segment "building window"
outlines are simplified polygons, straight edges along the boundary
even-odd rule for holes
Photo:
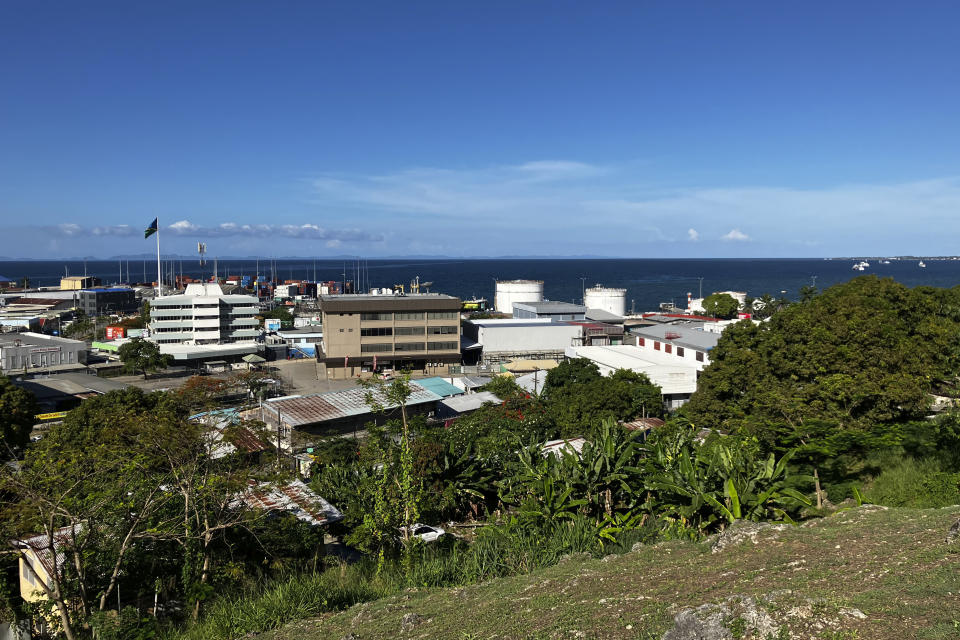
[[[676,353],[678,357],[684,357],[685,352],[683,347],[678,346],[676,350]]]
[[[425,327],[421,326],[412,326],[408,327],[396,327],[394,331],[396,336],[425,335]]]
[[[397,343],[395,346],[395,351],[399,352],[414,351],[424,351],[425,347],[424,343],[417,342],[415,343]]]
[[[371,312],[365,312],[361,314],[361,320],[370,321],[389,321],[393,319],[393,313]]]
[[[428,328],[427,333],[430,335],[449,335],[458,334],[458,326],[454,325],[455,326],[433,326]]]
[[[697,350],[696,355],[696,360],[700,362],[704,362],[704,353]]]
[[[665,353],[672,353],[672,345],[668,343],[667,342],[664,346]]]
[[[654,350],[658,350],[658,352],[661,348],[661,345],[659,341],[654,341]]]
[[[642,347],[645,346],[645,339],[641,337],[639,337],[638,340],[638,346]]]
[[[423,312],[399,312],[395,314],[395,316],[397,321],[420,321],[424,319],[424,315]]]
[[[459,313],[455,311],[432,311],[427,314],[428,319],[433,320],[443,320],[456,319],[459,317]]]
[[[455,341],[446,341],[442,342],[432,342],[428,343],[428,351],[443,351],[456,350],[459,348],[459,344]]]
[[[389,336],[393,334],[393,329],[390,327],[374,327],[372,328],[361,328],[360,335],[365,337],[368,336]]]
[[[389,352],[393,350],[393,345],[389,343],[375,343],[371,344],[361,344],[361,353],[372,353]]]

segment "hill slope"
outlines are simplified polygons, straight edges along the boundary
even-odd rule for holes
[[[960,515],[960,507],[932,510],[887,510],[869,505],[797,527],[769,528],[714,553],[709,544],[674,542],[639,548],[634,552],[600,559],[570,558],[554,567],[525,576],[497,580],[460,589],[417,590],[312,620],[301,621],[258,637],[269,640],[289,640],[419,638],[464,640],[486,638],[659,638],[671,628],[671,640],[735,638],[821,638],[835,640],[960,638],[960,540],[946,544],[947,531]],[[700,606],[679,616],[684,632],[675,629],[677,613]]]

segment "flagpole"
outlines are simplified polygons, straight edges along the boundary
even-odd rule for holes
[[[156,231],[157,253],[157,273],[158,277],[157,284],[157,298],[161,297],[162,293],[161,270],[160,252],[159,235],[159,224],[158,222]]]

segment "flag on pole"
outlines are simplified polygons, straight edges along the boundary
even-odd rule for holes
[[[152,235],[158,231],[158,218],[155,218],[151,225],[144,230],[144,239],[148,238]]]
[[[376,372],[377,366],[377,357],[376,353],[373,357],[373,371]]]
[[[344,368],[346,368],[348,367],[348,363],[349,357],[347,356],[345,356],[344,361]]]

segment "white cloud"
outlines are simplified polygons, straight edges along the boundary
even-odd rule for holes
[[[721,240],[728,241],[747,241],[751,238],[747,235],[738,229],[733,229],[721,237]]]
[[[198,225],[184,219],[165,226],[161,225],[161,233],[182,237],[210,238],[225,237],[246,237],[255,238],[278,237],[294,239],[363,242],[377,242],[382,240],[382,234],[369,232],[358,228],[328,229],[312,223],[275,225],[267,224],[252,225],[233,222],[226,222],[211,226]],[[72,223],[58,225],[55,230],[59,235],[71,237],[90,236],[114,236],[125,237],[138,234],[139,230],[126,225],[87,227]]]
[[[699,240],[699,234],[697,230],[693,228],[687,229],[688,238],[690,241],[695,242]]]

